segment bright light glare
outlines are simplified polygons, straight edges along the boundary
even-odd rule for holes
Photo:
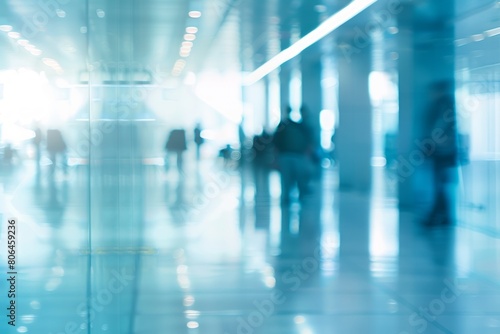
[[[35,132],[31,130],[23,128],[17,125],[8,123],[2,125],[1,141],[4,143],[18,143],[29,140],[35,137]]]
[[[395,84],[391,82],[390,78],[386,72],[373,71],[369,75],[369,93],[371,98],[374,105],[379,105],[382,101],[390,99],[397,94]]]
[[[335,125],[335,114],[333,110],[329,110],[325,109],[320,112],[320,121],[321,129],[324,130],[333,130]]]
[[[377,1],[378,0],[354,0],[341,10],[331,16],[323,22],[315,29],[303,37],[291,46],[284,50],[251,73],[245,80],[245,85],[252,85],[261,79],[287,61],[295,57],[308,47],[315,43],[357,15]]]
[[[241,96],[241,80],[240,76],[237,72],[221,75],[215,72],[206,72],[199,75],[195,91],[197,97],[222,115],[230,121],[236,124],[240,123],[243,110],[243,106]]]
[[[188,41],[192,41],[196,39],[196,35],[189,33],[184,35],[184,40]]]
[[[13,142],[17,142],[27,140],[33,137],[34,133],[28,129],[34,121],[38,121],[46,125],[57,126],[71,116],[72,113],[79,109],[85,101],[81,101],[85,95],[85,90],[82,93],[72,90],[68,100],[56,100],[55,97],[54,87],[48,81],[44,73],[40,73],[27,69],[14,70],[0,71],[0,85],[3,85],[3,98],[0,102],[0,109],[2,112],[2,132],[3,140],[8,140]],[[69,87],[69,83],[58,80],[57,85]]]
[[[193,26],[189,27],[186,28],[186,33],[192,34],[196,34],[198,32],[198,28]]]

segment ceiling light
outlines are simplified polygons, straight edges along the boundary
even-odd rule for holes
[[[52,67],[52,66],[56,66],[58,65],[57,61],[53,60],[55,59],[49,58],[43,58],[42,60],[44,64],[45,64]]]
[[[190,321],[187,323],[187,327],[191,329],[195,329],[199,327],[199,323],[195,321]]]
[[[388,28],[388,32],[391,34],[393,34],[393,35],[398,33],[399,31],[398,27],[392,26]]]
[[[37,49],[31,49],[33,50],[28,50],[32,55],[36,56],[40,56],[42,53],[42,51]]]
[[[461,38],[463,39],[459,39],[455,40],[455,45],[456,47],[460,47],[465,45],[469,43],[469,40],[466,38]]]
[[[180,51],[184,53],[190,53],[192,48],[190,47],[184,47],[184,46],[180,48]]]
[[[179,55],[184,58],[189,57],[190,53],[191,52],[185,52],[181,51],[180,50]]]
[[[199,11],[191,11],[188,13],[189,17],[193,18],[197,18],[201,17],[202,13]]]
[[[12,26],[8,25],[0,25],[0,31],[6,32],[10,32],[13,28]]]
[[[315,9],[318,13],[322,13],[326,12],[327,8],[325,5],[317,5],[314,7]]]
[[[61,9],[57,9],[56,11],[56,15],[61,18],[62,18],[66,17],[66,13],[65,11]]]
[[[100,18],[104,18],[105,16],[105,11],[101,9],[97,9],[96,12],[97,16]]]
[[[14,39],[17,39],[21,37],[20,33],[12,31],[8,33],[8,36]]]
[[[187,62],[183,59],[178,59],[175,64],[176,66],[178,65],[182,65],[183,67],[186,63]]]
[[[198,28],[193,26],[189,27],[187,27],[186,30],[187,33],[192,34],[196,34],[198,32]]]
[[[500,35],[500,27],[496,27],[498,28],[494,28],[486,31],[483,33],[489,37],[492,37],[498,35]]]
[[[185,34],[184,36],[184,40],[188,41],[192,41],[196,39],[196,35],[192,34]]]
[[[472,40],[476,42],[477,42],[481,41],[485,39],[485,37],[482,33],[480,34],[476,34],[471,36]]]
[[[25,39],[20,39],[16,42],[20,45],[25,47],[29,45],[29,41]]]
[[[324,21],[315,29],[300,39],[288,48],[282,51],[248,75],[245,79],[245,85],[252,85],[280,66],[287,61],[293,58],[299,54],[304,50],[324,37],[351,19],[376,2],[378,0],[354,0],[345,7]]]
[[[184,41],[183,43],[182,41],[182,46],[185,47],[192,47],[193,45],[193,43],[189,41]]]

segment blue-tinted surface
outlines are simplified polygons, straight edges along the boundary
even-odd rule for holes
[[[464,222],[463,226],[427,230],[415,224],[410,214],[398,211],[391,187],[377,183],[373,196],[336,191],[336,170],[326,169],[308,203],[283,208],[279,206],[278,175],[274,172],[257,175],[250,170],[224,169],[210,161],[202,161],[200,168],[190,161],[184,179],[179,179],[174,170],[166,174],[159,167],[141,166],[132,174],[126,174],[130,182],[117,184],[118,174],[109,176],[109,182],[96,182],[91,189],[96,204],[90,206],[93,217],[91,226],[92,246],[89,250],[86,205],[88,198],[88,167],[71,167],[68,176],[49,181],[44,168],[39,178],[30,165],[2,172],[8,216],[17,216],[19,229],[18,248],[18,329],[34,333],[59,333],[80,325],[83,333],[321,333],[325,331],[359,333],[496,333],[500,324],[497,260],[498,245],[496,236],[476,229]],[[385,171],[376,169],[376,182],[382,182]],[[132,180],[140,180],[132,192]],[[421,310],[428,310],[426,315],[416,315]]]
[[[237,148],[243,132],[237,125],[244,115],[243,133],[250,137],[278,124],[280,104],[276,95],[277,73],[271,73],[267,95],[264,80],[242,93],[240,72],[253,70],[299,35],[300,2],[272,1],[261,6],[254,1],[211,1],[160,0],[0,1],[0,215],[0,300],[2,333],[111,333],[115,334],[162,333],[255,334],[377,333],[500,333],[500,296],[498,198],[498,120],[499,86],[498,21],[499,5],[494,1],[456,1],[455,33],[457,106],[460,132],[470,140],[470,162],[459,169],[456,193],[458,201],[456,226],[424,228],[419,221],[426,205],[412,212],[399,209],[393,166],[399,157],[395,143],[402,128],[414,130],[413,124],[398,124],[398,61],[406,61],[423,50],[408,50],[398,31],[396,15],[386,17],[374,40],[372,73],[362,73],[353,80],[373,78],[372,101],[374,105],[373,136],[373,185],[371,193],[339,191],[338,169],[327,162],[304,203],[281,206],[279,173],[246,165],[240,169],[215,157],[228,142]],[[332,64],[323,67],[324,108],[317,120],[324,125],[321,141],[331,144],[331,135],[338,126],[338,55],[332,35],[323,40],[322,55]],[[42,143],[41,168],[37,171],[30,131],[38,120],[44,132],[51,127],[60,128],[68,146],[66,175],[60,157],[53,175],[51,157]],[[7,219],[17,219],[17,327],[7,326]],[[164,145],[169,130],[182,127],[188,131],[189,149],[185,154],[183,176],[177,175],[175,157],[169,157],[169,171],[164,166]],[[387,14],[388,2],[379,1],[376,8],[348,23],[345,35],[362,33],[356,45],[363,53],[370,50],[363,42],[376,14]],[[411,201],[424,204],[433,184],[426,173],[419,174]],[[196,163],[191,129],[200,120],[205,131],[201,162]],[[189,58],[179,53],[188,26],[199,28]],[[295,68],[290,88],[293,107],[299,109],[301,87]],[[314,17],[330,14],[341,4],[325,0],[326,7],[314,6]],[[431,0],[417,2],[419,14],[435,18]],[[5,157],[6,145],[13,141],[18,154],[11,163]],[[434,32],[426,22],[420,42],[434,41]],[[441,68],[440,58],[433,57],[434,64],[421,63],[422,68]],[[201,20],[188,17],[188,11],[201,8]],[[9,28],[22,34],[19,38],[9,36]],[[38,49],[27,48],[25,38]],[[446,5],[438,7],[449,15]]]

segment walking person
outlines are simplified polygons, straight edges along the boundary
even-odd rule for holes
[[[458,178],[457,171],[457,167],[459,163],[459,156],[456,114],[452,89],[453,85],[445,81],[435,83],[431,86],[430,93],[431,102],[427,111],[426,133],[433,139],[437,130],[441,135],[435,142],[435,147],[428,157],[430,161],[432,177],[433,177],[433,201],[428,215],[424,221],[424,225],[431,226],[452,224],[454,220],[454,199],[456,190],[455,187]]]
[[[295,122],[290,117],[292,109],[287,106],[286,111],[287,116],[277,127],[273,137],[273,144],[277,154],[278,168],[281,175],[281,203],[285,205],[290,204],[291,192],[296,186],[298,188],[299,196],[302,201],[309,191],[308,187],[311,175],[311,156],[313,148],[312,134],[309,128],[302,122]]]

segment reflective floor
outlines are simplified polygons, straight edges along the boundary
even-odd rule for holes
[[[174,169],[166,171],[160,166],[129,160],[116,170],[102,161],[92,165],[72,166],[66,175],[58,171],[51,177],[49,166],[42,166],[40,173],[30,164],[2,169],[2,244],[4,248],[7,218],[16,217],[18,224],[17,324],[15,328],[2,323],[2,333],[108,333],[119,334],[184,333],[233,334],[268,333],[272,334],[357,333],[485,333],[500,333],[500,275],[498,267],[500,252],[498,235],[462,219],[456,227],[425,229],[415,223],[412,213],[398,211],[394,185],[387,181],[384,168],[374,170],[374,190],[371,196],[353,192],[338,192],[335,168],[325,169],[320,179],[315,180],[314,192],[303,203],[280,207],[278,173],[257,168],[225,166],[219,161],[207,160],[197,163],[188,159],[182,176]],[[473,206],[462,205],[460,218],[479,219]],[[1,267],[6,272],[7,255],[2,251]]]

